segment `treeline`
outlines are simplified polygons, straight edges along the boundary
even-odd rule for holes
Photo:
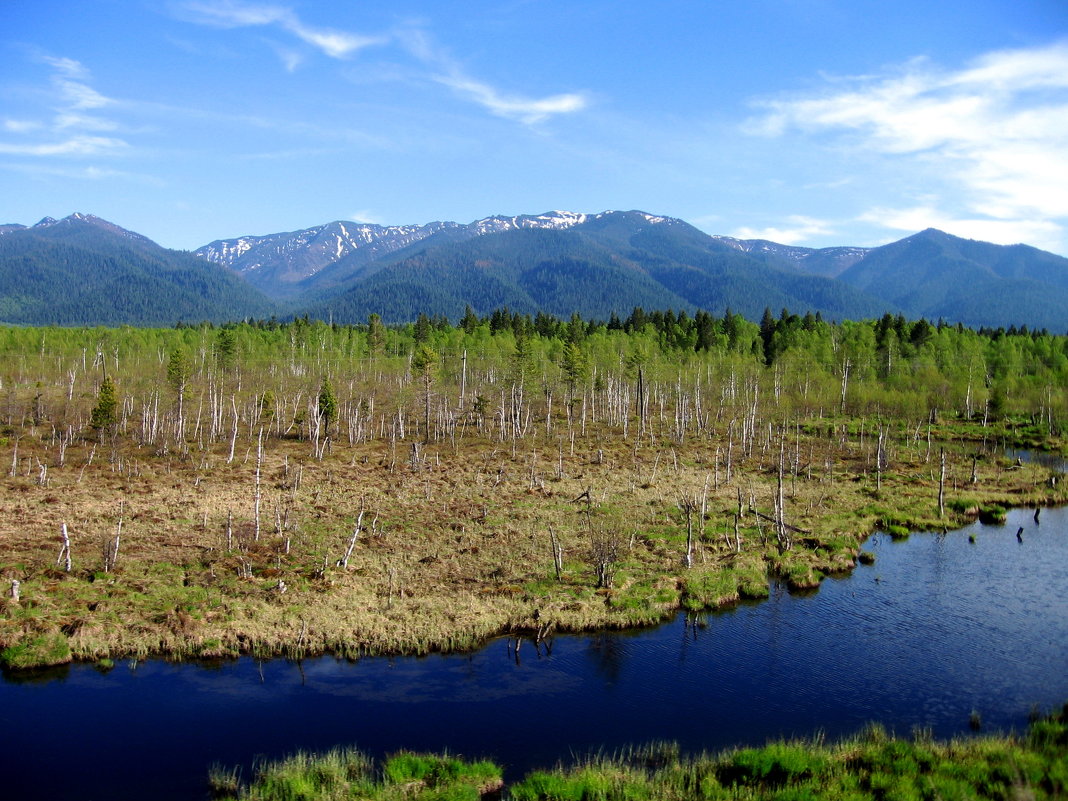
[[[985,426],[1000,420],[1031,426],[1036,436],[1059,437],[1068,422],[1068,337],[1041,332],[982,331],[887,316],[875,321],[829,323],[816,314],[767,313],[759,326],[730,311],[722,316],[636,309],[627,317],[597,321],[498,310],[481,318],[469,309],[457,323],[424,315],[404,326],[385,326],[376,314],[364,325],[338,325],[304,319],[251,321],[217,327],[208,324],[162,329],[0,328],[0,415],[8,427],[30,420],[75,428],[88,426],[105,377],[111,381],[124,431],[152,416],[154,434],[166,415],[190,418],[169,426],[178,433],[209,419],[211,436],[221,436],[234,416],[250,427],[269,416],[268,434],[314,437],[321,422],[337,436],[350,427],[391,427],[429,437],[444,436],[469,423],[496,436],[541,425],[547,432],[560,421],[657,431],[675,438],[709,430],[718,421],[740,419],[748,407],[771,405],[782,419],[877,417],[922,423],[950,414]],[[325,387],[333,397],[337,418],[322,421],[319,406]]]

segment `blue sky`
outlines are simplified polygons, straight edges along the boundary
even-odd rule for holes
[[[931,226],[970,238],[1031,244],[1068,255],[1068,4],[1060,0],[745,0],[417,2],[261,2],[240,0],[6,0],[0,48],[0,222],[28,223],[77,211],[96,214],[171,247],[191,249],[214,239],[299,229],[341,218],[396,225],[562,210],[637,209],[684,219],[709,232],[811,246],[881,244]]]

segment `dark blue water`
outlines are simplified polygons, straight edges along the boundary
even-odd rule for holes
[[[0,682],[0,763],[4,797],[25,799],[203,799],[211,763],[250,765],[259,756],[278,757],[294,750],[354,744],[375,755],[403,748],[441,750],[501,761],[511,776],[597,749],[669,738],[691,751],[824,731],[829,737],[852,733],[871,720],[904,734],[925,726],[941,737],[967,733],[970,711],[979,710],[986,729],[1024,729],[1031,705],[1049,708],[1068,699],[1068,509],[1044,509],[1037,526],[1029,509],[1011,512],[1006,526],[975,526],[946,535],[916,534],[902,543],[877,535],[865,545],[878,559],[845,579],[827,579],[817,593],[795,597],[776,587],[769,601],[706,616],[696,626],[682,617],[659,628],[637,632],[555,638],[550,655],[524,642],[515,661],[514,641],[496,640],[477,654],[417,659],[367,659],[353,664],[325,658],[296,663],[245,659],[209,667],[153,661],[102,672],[78,664],[32,682]]]

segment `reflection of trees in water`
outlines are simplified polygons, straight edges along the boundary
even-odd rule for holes
[[[587,654],[598,673],[606,680],[613,683],[617,681],[621,674],[626,653],[626,649],[621,635],[605,633],[596,635],[590,636]]]
[[[5,683],[21,685],[27,685],[48,684],[52,682],[66,682],[71,670],[71,665],[69,663],[59,665],[23,670],[11,670],[4,666],[0,670],[0,677]]]

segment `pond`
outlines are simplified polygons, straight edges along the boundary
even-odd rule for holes
[[[1032,510],[1013,510],[1004,526],[975,525],[945,535],[921,533],[899,542],[877,534],[864,545],[877,559],[844,578],[826,579],[818,592],[795,596],[774,585],[770,600],[640,631],[554,638],[550,652],[527,641],[496,640],[474,654],[345,662],[326,657],[294,662],[245,659],[215,664],[121,663],[106,674],[87,664],[0,683],[0,749],[6,797],[25,799],[204,799],[208,767],[214,762],[244,765],[245,776],[256,758],[351,743],[375,755],[405,748],[492,757],[505,766],[508,778],[597,750],[668,738],[690,752],[823,731],[829,738],[851,733],[872,720],[905,735],[922,726],[941,737],[968,733],[971,710],[980,712],[984,730],[1024,729],[1032,704],[1047,709],[1068,699],[1068,509],[1047,507],[1036,524]]]

